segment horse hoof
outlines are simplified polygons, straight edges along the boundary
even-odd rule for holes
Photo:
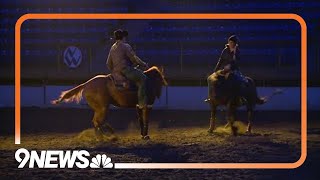
[[[146,136],[142,136],[141,139],[145,140],[149,140],[150,138],[147,134]]]
[[[232,134],[233,136],[237,136],[238,135],[237,130],[238,132],[238,128],[236,127],[232,127]]]
[[[114,135],[111,135],[110,139],[113,143],[114,142],[118,140],[118,137]]]
[[[230,127],[230,123],[228,123],[223,127],[226,129],[229,127]]]
[[[247,134],[251,134],[251,130],[247,130],[246,133]]]
[[[102,142],[103,140],[103,138],[101,137],[96,137],[95,140],[97,142]]]
[[[213,134],[213,129],[209,129],[207,130],[208,134]]]

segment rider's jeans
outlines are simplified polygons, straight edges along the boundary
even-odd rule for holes
[[[134,82],[138,88],[138,103],[141,108],[145,106],[147,102],[146,89],[146,80],[147,78],[142,71],[136,68],[132,67],[128,67],[123,70],[122,71],[123,75],[129,80]]]
[[[233,73],[238,81],[242,83],[247,83],[247,80],[245,76],[238,70],[234,70]]]

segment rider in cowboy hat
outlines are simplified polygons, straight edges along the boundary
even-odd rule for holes
[[[209,76],[207,80],[208,81],[209,93],[209,97],[204,101],[208,101],[211,99],[210,98],[216,98],[220,95],[215,91],[213,91],[217,94],[215,94],[211,97],[212,95],[212,87],[213,89],[218,81],[219,80],[213,80],[215,79],[219,76],[224,76],[227,80],[231,72],[234,76],[236,80],[243,84],[247,82],[246,78],[243,76],[239,69],[238,62],[240,58],[240,53],[238,44],[239,40],[236,35],[233,35],[228,38],[228,44],[226,44],[221,54],[218,62],[214,70],[214,73]]]
[[[120,73],[128,79],[134,82],[138,88],[138,103],[137,107],[141,109],[145,107],[147,102],[146,89],[146,80],[147,78],[141,70],[134,67],[137,65],[144,67],[147,67],[147,64],[140,59],[135,53],[131,47],[126,41],[126,37],[128,36],[128,31],[124,31],[120,29],[115,31],[114,32],[114,37],[116,41],[112,46],[109,53],[106,64],[109,69],[110,69],[112,73]]]

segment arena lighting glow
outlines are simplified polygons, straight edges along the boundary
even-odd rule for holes
[[[194,169],[215,168],[233,169],[244,168],[251,169],[266,168],[270,169],[279,168],[285,169],[296,168],[303,164],[307,156],[307,104],[306,100],[307,94],[307,27],[303,18],[295,14],[262,14],[257,14],[27,14],[20,17],[16,23],[15,28],[15,144],[20,144],[20,119],[21,115],[20,102],[20,87],[21,89],[20,80],[20,61],[21,56],[20,54],[21,46],[20,42],[21,38],[21,27],[24,21],[35,19],[184,19],[186,20],[191,19],[195,20],[197,19],[201,20],[205,19],[209,20],[220,19],[233,19],[278,20],[295,20],[301,25],[301,155],[298,161],[291,163],[115,163],[113,167],[120,169],[157,169],[190,168]]]

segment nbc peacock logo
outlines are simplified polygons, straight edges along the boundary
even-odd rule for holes
[[[113,168],[113,163],[111,162],[111,158],[106,156],[105,154],[97,154],[96,156],[91,159],[90,167],[93,168]]]

